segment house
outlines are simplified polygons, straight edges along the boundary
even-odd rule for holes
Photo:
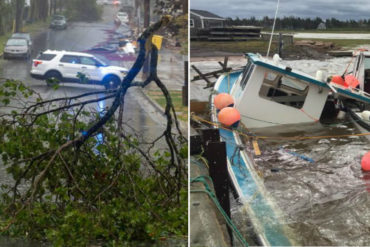
[[[215,27],[224,27],[225,25],[225,19],[210,12],[202,10],[198,10],[192,9],[190,11],[190,24],[189,22],[190,28],[201,29],[205,29]]]
[[[323,22],[322,22],[318,25],[317,29],[320,30],[326,30],[326,24]]]

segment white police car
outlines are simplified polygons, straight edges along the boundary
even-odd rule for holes
[[[47,50],[39,54],[37,58],[33,60],[32,67],[30,73],[33,78],[44,80],[53,80],[63,82],[71,82],[97,84],[104,85],[107,89],[112,88],[116,88],[120,83],[128,71],[128,69],[121,67],[108,65],[91,54],[86,53],[63,51]]]

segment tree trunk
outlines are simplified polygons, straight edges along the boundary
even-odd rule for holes
[[[40,17],[38,16],[40,15],[39,12],[39,0],[31,0],[31,8],[30,12],[31,10],[30,17],[32,22],[39,20]]]
[[[25,3],[25,0],[16,0],[15,8],[15,32],[20,32],[22,31],[23,23],[23,11]]]
[[[57,0],[53,0],[53,14],[55,15],[57,12]]]
[[[49,10],[49,1],[47,0],[42,0],[41,3],[40,8],[41,6],[40,14],[42,15],[40,16],[43,21],[47,21],[46,20],[49,15],[48,16]]]
[[[63,3],[64,3],[63,0],[58,0],[59,6],[59,12],[62,12],[64,6]]]

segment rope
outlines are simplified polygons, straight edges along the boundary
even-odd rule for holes
[[[303,110],[303,108],[301,108],[300,111],[301,111],[307,116],[311,119],[315,121],[313,122],[319,122],[319,119],[317,119],[312,116]]]
[[[349,67],[352,63],[354,58],[357,56],[357,52],[360,52],[367,51],[367,50],[363,48],[360,48],[358,49],[353,52],[353,55],[344,72],[342,76],[344,77],[344,76],[347,72]]]
[[[204,187],[205,185],[205,190],[190,190],[190,192],[195,193],[205,193],[209,195],[209,196],[215,204],[218,209],[223,216],[228,226],[230,227],[237,237],[237,238],[243,246],[247,247],[249,246],[247,242],[234,224],[230,218],[222,208],[214,193],[212,191],[209,184],[208,184],[206,180],[208,180],[213,184],[211,177],[207,176],[199,176],[195,178],[191,178],[190,182],[192,183],[197,182],[203,183]]]
[[[339,138],[351,137],[356,136],[366,136],[370,135],[370,132],[354,134],[331,135],[323,136],[297,136],[289,137],[269,136],[261,136],[246,134],[238,130],[227,128],[217,123],[209,121],[193,114],[191,116],[192,119],[212,125],[224,130],[237,132],[238,134],[247,138],[263,139],[280,140],[299,140],[318,139]]]

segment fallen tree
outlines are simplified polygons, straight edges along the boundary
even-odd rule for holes
[[[112,245],[136,241],[151,241],[173,236],[187,236],[187,141],[181,132],[168,90],[157,75],[158,50],[151,42],[153,34],[170,22],[170,18],[166,16],[144,31],[139,38],[140,51],[134,64],[117,89],[93,92],[71,97],[66,97],[43,100],[40,95],[20,82],[7,80],[0,86],[0,99],[4,107],[12,111],[1,114],[0,125],[0,155],[8,175],[13,178],[14,183],[2,185],[3,192],[0,204],[1,230],[2,235],[27,237],[47,241],[58,246],[84,246],[97,243]],[[159,87],[166,99],[165,115],[166,119],[166,128],[153,142],[143,145],[133,133],[125,130],[122,118],[126,94],[131,87],[144,87],[153,82]],[[102,112],[93,112],[88,110],[87,105],[112,98],[113,104]],[[146,80],[140,82],[134,80],[148,57],[150,57],[150,73]],[[163,138],[167,148],[156,150],[156,143]],[[92,95],[97,95],[96,99],[85,99]],[[35,102],[26,101],[31,97],[36,98]]]

